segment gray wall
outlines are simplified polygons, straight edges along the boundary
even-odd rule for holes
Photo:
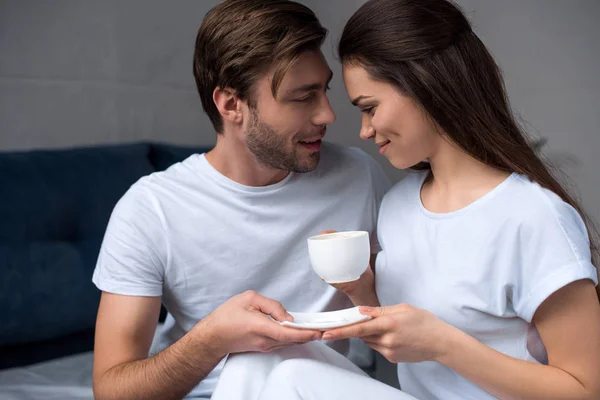
[[[600,224],[600,97],[600,27],[597,22],[600,17],[600,2],[596,0],[510,0],[496,1],[474,0],[458,0],[471,17],[477,31],[495,56],[504,72],[508,91],[513,107],[527,124],[529,131],[538,136],[545,136],[548,140],[547,156],[565,172],[576,192],[581,195],[583,206]]]
[[[0,5],[0,146],[1,150],[59,147],[88,144],[124,142],[145,139],[163,140],[183,144],[213,144],[215,136],[198,100],[191,72],[193,42],[198,24],[207,10],[216,4],[216,0],[180,0],[172,2],[161,0],[96,1],[86,0],[57,0],[50,2],[27,0],[1,0]],[[474,22],[476,29],[498,60],[504,72],[513,106],[533,131],[549,138],[548,155],[559,161],[582,195],[584,206],[600,221],[600,158],[596,154],[600,147],[600,76],[597,72],[600,64],[600,28],[596,22],[600,16],[600,3],[596,0],[459,0]],[[404,175],[389,166],[375,151],[372,145],[358,139],[359,113],[350,106],[342,83],[339,65],[333,56],[334,45],[346,20],[364,0],[305,0],[318,14],[331,33],[324,50],[336,75],[332,84],[331,99],[339,121],[329,129],[329,140],[362,147],[377,158],[395,181]]]
[[[87,144],[125,142],[143,139],[153,139],[185,144],[213,144],[215,135],[202,112],[192,74],[192,57],[196,29],[204,15],[217,1],[179,0],[173,2],[161,0],[108,0],[104,1],[74,0],[41,1],[31,0],[1,0],[0,6],[0,149],[26,149],[34,147],[58,147]]]

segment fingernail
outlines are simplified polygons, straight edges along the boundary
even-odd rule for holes
[[[294,319],[292,315],[288,313],[286,313],[286,317],[285,315],[287,321],[292,322],[294,321]]]
[[[324,333],[326,334],[323,334],[322,339],[324,340],[328,340],[332,339],[332,335],[328,333]]]
[[[365,306],[361,306],[359,307],[359,311],[362,315],[362,313],[369,313],[373,312],[374,308],[372,307]]]

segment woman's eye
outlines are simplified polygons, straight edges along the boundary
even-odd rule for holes
[[[376,107],[369,107],[361,110],[361,112],[366,114],[372,116],[376,113],[375,112]]]

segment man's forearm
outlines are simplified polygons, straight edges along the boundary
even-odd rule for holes
[[[214,350],[210,343],[209,336],[202,331],[198,332],[191,331],[175,343],[163,351],[151,357],[118,365],[110,369],[95,383],[94,392],[96,400],[113,400],[141,399],[154,400],[181,399],[186,395],[215,368],[224,355]],[[196,326],[194,330],[202,329],[202,326]]]

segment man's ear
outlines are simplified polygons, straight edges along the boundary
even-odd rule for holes
[[[237,95],[236,91],[230,88],[223,88],[217,87],[213,92],[213,100],[224,121],[228,121],[235,124],[241,124],[243,121],[242,102]]]

